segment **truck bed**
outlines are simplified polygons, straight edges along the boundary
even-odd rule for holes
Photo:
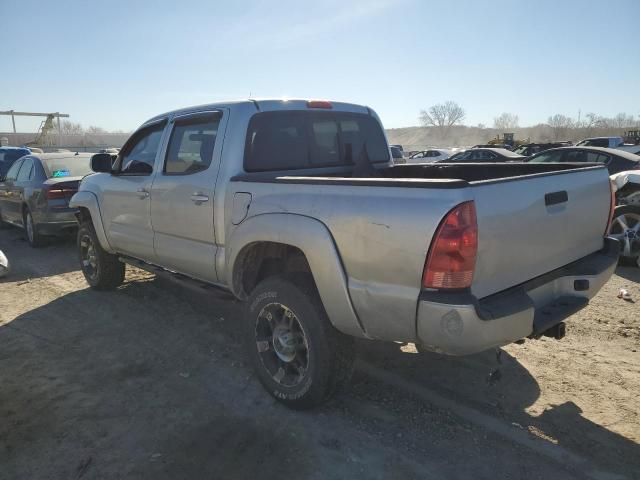
[[[440,222],[451,209],[465,201],[475,201],[478,221],[478,256],[470,293],[480,299],[520,284],[577,260],[601,249],[609,210],[610,195],[607,168],[595,165],[514,163],[510,164],[443,164],[396,166],[377,171],[384,176],[365,178],[351,178],[348,171],[321,172],[299,171],[242,174],[231,178],[233,192],[251,192],[252,199],[248,217],[276,212],[313,217],[326,225],[334,240],[345,269],[351,298],[360,317],[366,320],[368,333],[375,338],[401,338],[411,327],[419,294],[424,263],[431,241]]]

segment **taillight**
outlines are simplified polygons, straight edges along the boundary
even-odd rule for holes
[[[441,223],[432,241],[427,258],[423,274],[423,287],[434,289],[461,289],[471,287],[476,261],[478,241],[478,231],[475,205],[473,201],[468,201],[457,206],[449,212]]]
[[[77,189],[67,188],[56,188],[47,190],[46,195],[47,199],[53,200],[56,199],[64,199],[71,196],[77,192]]]
[[[310,100],[312,101],[307,101],[307,108],[315,108],[328,109],[332,109],[332,105],[331,102],[327,101],[319,100]]]
[[[612,180],[609,182],[610,192],[610,204],[609,215],[607,224],[604,235],[606,236],[609,234],[611,227],[615,209],[616,203],[616,198],[614,185]]]

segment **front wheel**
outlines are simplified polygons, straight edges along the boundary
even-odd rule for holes
[[[350,378],[354,357],[354,346],[353,339],[337,331],[330,323],[313,283],[308,278],[293,280],[278,276],[268,278],[258,284],[249,297],[245,314],[247,347],[250,360],[261,383],[273,397],[289,407],[297,409],[308,409],[319,405],[329,399]]]
[[[610,232],[610,236],[620,241],[620,249],[621,261],[627,263],[638,262],[640,257],[640,206],[630,205],[623,205],[615,208]]]
[[[123,282],[125,274],[125,265],[119,261],[118,257],[105,251],[101,246],[98,240],[92,224],[88,222],[83,222],[78,229],[77,245],[82,271],[86,280],[92,288],[99,290],[109,290],[114,289]]]

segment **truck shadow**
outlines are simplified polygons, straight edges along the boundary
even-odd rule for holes
[[[302,451],[319,446],[300,439],[292,457],[286,429],[297,431],[306,416],[279,408],[258,385],[245,361],[240,330],[241,304],[220,300],[159,280],[127,281],[117,292],[75,291],[21,315],[0,328],[0,386],[0,452],[5,452],[7,469],[17,479],[38,464],[46,475],[64,479],[82,475],[76,469],[100,469],[89,476],[115,477],[133,474],[150,478],[196,478],[215,473],[219,478],[264,477],[283,473],[303,478],[312,468]],[[581,416],[579,408],[569,400],[536,416],[525,411],[540,397],[540,386],[523,365],[503,350],[499,366],[494,351],[459,359],[427,353],[411,353],[394,343],[358,342],[359,356],[367,362],[430,389],[447,398],[535,432],[577,454],[610,471],[634,472],[640,467],[640,446]],[[320,413],[325,415],[390,387],[365,380],[360,372],[355,374],[354,385]],[[234,424],[253,426],[245,435],[234,430]],[[202,448],[197,439],[211,441],[212,448]],[[266,458],[248,459],[242,452],[257,456],[267,452]],[[283,455],[292,460],[284,464],[280,461]],[[359,476],[356,470],[343,476]],[[303,429],[297,439],[307,438]]]
[[[528,413],[527,409],[540,397],[540,386],[528,370],[513,356],[501,349],[499,359],[494,351],[463,357],[451,357],[428,352],[417,353],[408,345],[374,342],[361,342],[359,356],[370,364],[414,382],[458,403],[501,419],[515,428],[526,430],[541,441],[558,445],[599,467],[609,471],[628,475],[640,471],[640,445],[582,416],[582,409],[567,396],[567,400],[557,405],[551,405],[539,414]]]
[[[10,274],[0,280],[0,284],[10,282],[21,282],[33,279],[67,273],[78,269],[78,262],[74,235],[67,235],[55,237],[48,237],[45,245],[40,248],[31,248],[25,239],[22,230],[14,227],[9,227],[0,231],[0,248],[9,260],[10,266]]]

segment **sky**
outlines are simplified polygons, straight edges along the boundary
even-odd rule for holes
[[[418,125],[419,110],[452,99],[466,110],[466,125],[491,124],[502,111],[518,114],[521,127],[543,122],[556,112],[573,117],[590,112],[610,117],[621,111],[640,117],[640,59],[638,51],[640,0],[456,0],[436,1],[418,0],[216,1],[212,0],[148,1],[62,1],[0,0],[0,51],[3,59],[0,77],[0,110],[68,113],[73,122],[129,132],[155,114],[186,106],[240,98],[300,98],[331,99],[367,105],[377,111],[386,129]],[[22,118],[16,120],[18,131],[34,131],[41,120]],[[11,131],[10,118],[0,116],[0,131]]]

